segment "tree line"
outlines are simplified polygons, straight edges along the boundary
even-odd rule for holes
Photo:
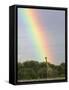
[[[50,78],[48,79],[53,78],[60,78],[65,77],[65,63],[61,63],[60,65],[56,65],[49,63],[35,61],[31,60],[32,61],[26,61],[22,63],[18,63],[18,80],[25,80],[38,79],[45,79]]]

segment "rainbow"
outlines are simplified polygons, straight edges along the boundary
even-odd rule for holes
[[[26,9],[28,8],[22,9],[20,8],[19,12],[20,11],[19,13],[21,14],[21,19],[25,21],[29,27],[28,32],[29,36],[31,36],[33,42],[36,46],[36,53],[39,54],[37,55],[42,57],[42,61],[46,62],[45,61],[45,57],[49,58],[48,59],[48,63],[49,62],[53,63],[53,53],[49,44],[49,40],[50,42],[49,38],[50,36],[48,32],[45,33],[44,31],[48,30],[47,29],[46,27],[44,28],[41,22],[37,13],[38,13],[36,9]]]

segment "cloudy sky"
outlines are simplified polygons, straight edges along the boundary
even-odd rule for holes
[[[65,11],[57,10],[48,10],[38,9],[36,10],[38,15],[39,15],[39,18],[44,28],[47,28],[43,30],[47,30],[44,32],[48,32],[49,34],[49,40],[50,40],[49,44],[52,49],[52,50],[54,54],[54,64],[59,64],[63,62],[65,62]],[[37,56],[37,53],[35,53],[35,48],[37,47],[33,46],[33,43],[31,43],[31,39],[27,36],[29,36],[28,34],[30,33],[27,33],[28,27],[27,29],[27,24],[25,27],[25,24],[26,22],[22,20],[20,11],[20,7],[18,10],[18,61],[21,62],[28,60],[31,60],[42,61],[42,58]],[[23,18],[25,18],[24,16]],[[31,38],[33,38],[32,36]]]

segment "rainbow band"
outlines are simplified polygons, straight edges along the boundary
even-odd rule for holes
[[[19,10],[22,16],[22,18],[21,16],[22,20],[26,22],[29,28],[28,30],[29,36],[31,36],[33,43],[36,45],[36,52],[39,54],[37,55],[42,57],[42,62],[44,60],[45,62],[45,57],[48,57],[48,61],[51,62],[53,62],[52,58],[53,56],[51,49],[49,46],[49,34],[48,33],[44,33],[45,29],[42,24],[37,14],[37,10],[35,9],[23,9],[19,8],[21,9]],[[25,17],[25,21],[24,18],[23,17]],[[45,37],[46,35],[46,39]],[[33,37],[34,38],[32,38],[32,37]]]

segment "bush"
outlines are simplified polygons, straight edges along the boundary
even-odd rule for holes
[[[47,64],[43,62],[40,62],[40,63],[36,61],[27,61],[23,63],[18,63],[18,80],[25,80],[38,79],[43,79],[50,78],[63,77],[65,76],[65,64],[63,63],[59,65],[55,65],[50,63],[47,63]]]

